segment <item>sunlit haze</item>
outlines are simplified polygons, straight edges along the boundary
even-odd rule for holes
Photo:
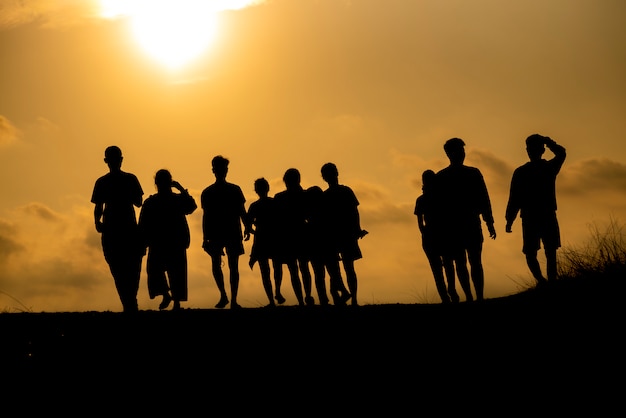
[[[225,10],[236,10],[253,3],[254,0],[209,1],[200,0],[101,0],[101,16],[105,18],[116,18],[122,16],[127,16],[131,18],[133,36],[144,51],[166,67],[173,69],[180,68],[209,49],[217,33],[217,24],[216,13]]]

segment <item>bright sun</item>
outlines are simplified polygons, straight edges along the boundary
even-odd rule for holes
[[[101,0],[101,15],[105,17],[130,16],[132,20],[132,28],[134,36],[143,49],[152,57],[169,68],[174,69],[180,68],[205,52],[210,46],[215,37],[217,30],[217,12],[221,10],[241,8],[256,2],[255,0],[138,0]]]

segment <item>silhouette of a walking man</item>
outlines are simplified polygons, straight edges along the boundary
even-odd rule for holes
[[[459,302],[459,297],[455,290],[454,275],[454,271],[445,270],[448,275],[449,288],[446,284],[444,276],[444,266],[442,254],[441,229],[441,214],[436,205],[436,173],[432,170],[425,170],[422,175],[422,188],[423,192],[416,200],[414,212],[416,218],[422,241],[422,248],[428,260],[434,279],[437,291],[441,299],[442,303]]]
[[[357,293],[358,282],[354,264],[355,261],[362,258],[362,253],[357,241],[369,233],[360,226],[359,201],[351,188],[338,182],[338,169],[334,163],[325,163],[321,169],[322,179],[327,182],[328,188],[323,193],[327,226],[328,242],[334,253],[338,255],[342,262],[346,276],[346,280],[350,294],[352,306],[358,306]],[[332,293],[337,288],[333,285]],[[331,275],[331,286],[333,280]]]
[[[483,234],[481,224],[481,217],[486,224],[491,238],[495,240],[496,234],[490,199],[484,179],[479,169],[464,165],[465,155],[465,142],[459,138],[451,138],[444,145],[444,150],[450,162],[449,166],[437,172],[437,192],[439,208],[443,217],[443,236],[445,257],[454,261],[458,277],[468,302],[473,300],[469,278],[471,278],[477,300],[484,300],[484,273],[482,261]],[[466,259],[469,263],[470,269],[468,272]]]
[[[519,212],[522,221],[523,249],[529,269],[539,285],[545,283],[546,279],[543,275],[537,257],[542,242],[544,247],[548,282],[557,279],[557,249],[561,246],[560,239],[560,232],[556,212],[557,208],[556,193],[556,178],[566,158],[566,149],[548,137],[533,133],[526,140],[526,148],[530,161],[519,167],[514,171],[511,182],[510,191],[505,217],[506,221],[506,232],[512,232],[512,225]],[[552,159],[546,160],[542,158],[546,147],[555,155]]]
[[[95,181],[91,202],[95,205],[94,212],[95,228],[100,233],[104,256],[109,266],[124,312],[131,313],[138,311],[137,295],[140,281],[142,258],[145,253],[140,238],[136,218],[135,207],[141,207],[143,199],[143,191],[139,182],[135,175],[121,170],[123,157],[121,149],[116,146],[111,146],[105,149],[104,162],[109,166],[109,172]]]
[[[215,182],[204,189],[201,195],[201,206],[203,210],[203,249],[210,255],[212,263],[212,273],[221,296],[215,308],[223,308],[230,302],[225,288],[224,275],[221,264],[223,255],[226,254],[229,271],[231,298],[231,308],[239,308],[237,301],[239,282],[239,268],[238,264],[240,255],[244,254],[242,224],[245,228],[245,240],[249,239],[249,228],[246,224],[247,220],[245,206],[245,198],[240,187],[226,180],[230,160],[218,155],[212,159],[212,170],[215,177]]]
[[[172,300],[174,301],[174,310],[180,309],[180,301],[188,301],[187,264],[187,250],[190,245],[190,232],[186,216],[194,212],[197,207],[195,200],[178,182],[173,180],[171,174],[168,170],[162,169],[155,173],[155,184],[157,188],[157,193],[150,196],[145,200],[139,216],[139,227],[148,252],[147,259],[147,276],[149,296],[152,300],[159,295],[163,297],[159,309],[166,309]],[[173,193],[172,188],[177,189],[179,193]]]

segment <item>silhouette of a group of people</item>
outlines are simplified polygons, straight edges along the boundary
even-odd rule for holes
[[[358,305],[355,261],[363,257],[358,241],[368,233],[361,226],[357,197],[351,188],[340,183],[337,166],[330,162],[321,166],[321,175],[328,187],[324,190],[318,186],[302,188],[300,171],[294,168],[287,169],[282,178],[286,188],[271,197],[269,182],[262,177],[255,180],[254,189],[258,197],[246,210],[246,199],[240,186],[227,181],[229,159],[217,154],[211,161],[215,181],[202,191],[200,201],[202,212],[202,248],[211,257],[212,274],[220,294],[216,308],[238,308],[239,260],[244,253],[244,241],[252,240],[249,263],[251,269],[258,264],[269,308],[286,302],[282,292],[283,264],[287,267],[292,287],[299,306],[315,305],[314,288],[320,305]],[[119,146],[110,146],[105,151],[105,161],[110,171],[95,182],[91,201],[94,205],[95,228],[100,233],[104,257],[109,266],[124,312],[137,312],[137,299],[143,257],[147,254],[146,270],[149,297],[162,297],[159,309],[167,309],[173,301],[173,310],[181,309],[181,302],[188,301],[187,252],[190,245],[190,231],[186,218],[197,209],[197,202],[166,168],[157,170],[154,179],[157,192],[143,201],[143,190],[136,176],[121,170],[123,157]],[[482,222],[486,225],[489,237],[495,239],[496,233],[489,194],[482,174],[478,168],[465,165],[465,142],[458,137],[445,141],[444,148],[450,164],[437,172],[429,169],[422,173],[422,194],[416,199],[414,212],[422,239],[422,248],[428,260],[442,304],[461,301],[455,285],[457,277],[466,301],[484,300],[484,272],[482,262],[483,235]],[[566,157],[565,148],[548,137],[534,133],[526,139],[526,149],[530,160],[513,172],[506,212],[506,232],[510,233],[518,213],[522,221],[523,250],[529,270],[540,285],[557,279],[557,250],[560,246],[560,233],[556,213],[556,178]],[[537,254],[543,244],[546,260],[546,277],[542,274]],[[230,294],[226,291],[223,257],[227,260]],[[542,159],[546,147],[555,154],[551,160]],[[137,221],[134,208],[141,208]],[[329,279],[329,298],[326,286],[327,275]],[[342,266],[347,281],[344,285]]]
[[[328,187],[324,191],[319,185],[304,189],[301,185],[300,171],[292,167],[283,174],[285,189],[270,197],[268,180],[259,177],[253,184],[258,199],[245,208],[246,199],[240,187],[227,181],[229,159],[217,154],[211,161],[215,181],[201,192],[203,249],[211,258],[212,274],[220,294],[216,308],[241,308],[237,299],[239,286],[239,259],[244,253],[244,242],[252,238],[249,266],[259,265],[263,287],[270,307],[285,303],[286,299],[282,293],[283,264],[287,266],[293,290],[299,306],[315,305],[313,290],[314,284],[320,305],[347,305],[357,305],[357,277],[354,264],[362,255],[358,241],[368,233],[360,227],[359,202],[351,188],[338,182],[338,168],[332,163],[323,164],[321,174]],[[119,146],[110,146],[105,151],[105,159],[110,171],[96,181],[92,196],[96,229],[101,235],[103,251],[113,277],[124,312],[136,312],[138,308],[137,298],[143,257],[147,254],[146,268],[149,298],[163,297],[158,309],[167,309],[172,302],[174,311],[181,308],[181,302],[188,300],[187,268],[187,251],[190,245],[190,232],[186,217],[197,209],[196,201],[181,184],[174,180],[167,169],[158,170],[154,178],[157,191],[143,202],[143,191],[136,176],[121,170],[123,156]],[[231,294],[227,292],[222,262],[226,256]],[[329,278],[330,299],[326,287],[326,274]],[[341,267],[345,270],[347,288],[344,284]],[[138,221],[135,215],[135,207],[140,209]]]
[[[451,138],[443,146],[450,163],[448,166],[436,173],[429,169],[422,173],[422,194],[416,199],[414,212],[422,239],[422,247],[431,268],[437,290],[442,303],[459,302],[460,298],[456,289],[457,278],[467,301],[484,300],[484,272],[482,262],[482,249],[484,240],[482,221],[486,224],[490,239],[496,239],[496,234],[490,199],[484,179],[479,169],[465,165],[465,142],[459,138]],[[540,285],[557,279],[557,250],[560,246],[560,233],[556,213],[556,178],[566,157],[566,149],[550,138],[535,133],[526,139],[526,148],[530,161],[519,167],[513,173],[505,216],[507,233],[512,232],[512,225],[518,214],[522,220],[523,252],[532,275]],[[537,256],[542,243],[545,252],[547,268],[547,279],[543,276]],[[549,161],[542,158],[546,147],[555,154]]]

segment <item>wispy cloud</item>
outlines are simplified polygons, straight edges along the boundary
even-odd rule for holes
[[[96,0],[0,0],[0,29],[15,27],[26,24],[37,22],[44,28],[59,28],[81,24],[98,19],[127,17],[139,10],[149,10],[153,0],[128,0],[118,1]],[[263,3],[267,0],[216,0],[211,2],[211,9],[216,11],[231,10],[238,10]],[[170,0],[176,7],[185,7],[185,2],[199,3],[199,0]]]
[[[6,117],[0,115],[0,147],[7,146],[15,142],[19,138],[20,132]]]
[[[559,180],[559,191],[566,194],[577,196],[592,193],[603,193],[611,191],[619,193],[626,197],[626,164],[614,161],[607,158],[596,158],[579,161],[567,166],[567,160],[563,168]]]
[[[37,217],[39,219],[50,222],[59,222],[63,220],[62,216],[46,206],[40,203],[31,203],[19,209],[26,214]]]
[[[16,239],[16,227],[11,223],[5,220],[0,219],[0,263],[5,261],[11,255],[20,251],[24,248]]]
[[[42,27],[55,28],[70,26],[78,24],[98,16],[99,8],[99,0],[87,0],[83,1],[71,0],[30,0],[26,1],[16,0],[0,0],[0,29],[14,27],[35,22],[40,23]]]

